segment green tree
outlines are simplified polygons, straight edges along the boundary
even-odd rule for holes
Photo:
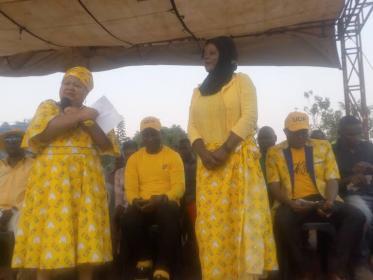
[[[186,138],[187,137],[187,133],[178,125],[173,125],[170,127],[162,127],[161,130],[161,135],[162,143],[172,148],[176,149],[178,145],[180,139]],[[140,146],[141,144],[141,136],[139,132],[136,132],[133,138],[133,140],[137,142]]]
[[[337,136],[337,127],[340,120],[343,115],[342,110],[335,110],[331,107],[331,103],[329,98],[319,96],[314,94],[312,90],[304,92],[304,96],[307,100],[310,105],[304,107],[304,111],[310,115],[311,129],[319,129],[324,132],[329,140],[332,141],[336,140]],[[342,106],[342,103],[339,104]]]
[[[331,142],[337,139],[338,128],[338,124],[340,120],[344,114],[345,110],[345,105],[343,102],[339,102],[340,109],[336,110],[331,107],[331,103],[329,98],[325,98],[314,94],[312,90],[304,92],[304,97],[308,100],[309,106],[304,106],[304,111],[308,113],[311,119],[311,129],[319,129],[323,131]],[[368,122],[369,132],[370,138],[373,138],[373,119],[371,114]],[[357,110],[353,106],[352,111],[353,115],[359,118]],[[373,106],[368,106],[369,113],[373,111]],[[357,102],[360,107],[360,100]]]
[[[115,132],[118,138],[119,143],[121,144],[127,140],[128,138],[126,133],[126,129],[125,120],[123,119],[117,126],[115,130]]]

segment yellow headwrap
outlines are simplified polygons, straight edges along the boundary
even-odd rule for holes
[[[64,78],[68,77],[69,76],[73,76],[79,79],[84,85],[87,89],[89,91],[91,91],[93,88],[93,79],[92,74],[86,67],[80,66],[76,66],[78,67],[69,68],[71,69],[67,70],[64,76]]]

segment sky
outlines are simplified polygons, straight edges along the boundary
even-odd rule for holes
[[[95,86],[86,101],[87,107],[104,94],[114,105],[119,113],[125,118],[127,134],[131,138],[139,128],[139,124],[142,118],[150,115],[157,116],[161,121],[163,126],[179,125],[186,130],[188,118],[188,110],[193,89],[201,83],[206,75],[204,68],[195,66],[133,66],[107,71],[93,73]],[[311,90],[316,94],[325,97],[329,97],[332,102],[333,107],[338,108],[338,102],[343,102],[343,86],[342,71],[338,69],[315,67],[269,67],[239,67],[237,71],[247,73],[252,79],[257,90],[259,119],[258,126],[268,125],[274,128],[280,140],[284,138],[282,130],[285,117],[290,111],[301,110],[308,105],[307,101],[303,96],[303,92]],[[0,124],[6,121],[10,123],[32,118],[39,103],[47,99],[53,99],[58,100],[58,92],[62,77],[62,72],[46,76],[14,78],[0,77],[0,96],[2,96],[0,108]],[[364,64],[368,106],[373,103],[373,35],[373,16],[371,16],[362,32],[362,39],[363,51],[367,59]]]

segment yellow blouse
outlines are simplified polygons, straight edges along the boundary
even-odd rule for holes
[[[30,150],[35,153],[49,152],[60,153],[76,153],[77,149],[81,148],[78,152],[89,149],[93,149],[102,152],[94,144],[89,134],[86,132],[79,126],[64,133],[58,136],[52,141],[49,143],[42,143],[38,141],[35,141],[35,137],[44,131],[50,121],[60,114],[60,109],[57,103],[52,100],[46,100],[39,105],[38,109],[27,130],[23,139],[22,147]],[[116,156],[120,156],[120,148],[116,137],[114,131],[110,131],[107,135],[112,143],[112,149],[101,153]]]
[[[218,93],[208,96],[202,96],[198,87],[194,91],[190,107],[188,130],[189,137],[192,143],[196,140],[202,138],[206,144],[221,144],[225,142],[231,132],[232,132],[244,139],[255,134],[257,119],[257,107],[256,90],[250,78],[246,74],[238,73],[233,76],[230,82],[223,87]]]

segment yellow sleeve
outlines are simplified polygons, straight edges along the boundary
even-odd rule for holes
[[[131,204],[132,204],[133,200],[139,198],[140,198],[139,191],[139,181],[137,169],[137,158],[136,154],[133,154],[128,160],[125,168],[124,175],[125,201],[127,201]]]
[[[327,149],[326,148],[325,165],[325,172],[324,174],[325,180],[338,179],[340,178],[339,171],[337,163],[335,159],[334,153],[332,149],[332,147],[330,143],[326,141],[325,145]]]
[[[188,136],[192,144],[198,139],[202,138],[198,131],[197,127],[196,126],[194,114],[194,105],[196,101],[197,97],[199,93],[197,89],[195,89],[195,90],[192,97],[191,102],[189,109],[189,114],[188,129]]]
[[[243,139],[245,139],[250,135],[254,135],[257,127],[257,103],[256,90],[251,80],[247,75],[241,73],[236,75],[238,75],[240,91],[239,95],[240,99],[241,111],[241,117],[237,122],[232,129],[232,132],[239,136]]]
[[[43,143],[38,142],[34,140],[34,137],[38,135],[43,132],[46,128],[49,122],[56,117],[59,113],[59,108],[54,100],[46,100],[39,105],[36,112],[27,129],[24,136],[22,144],[22,148],[30,148],[33,152],[37,152],[43,147]]]
[[[276,152],[274,148],[270,148],[267,153],[266,158],[266,177],[268,185],[270,183],[282,182],[280,180],[280,178],[279,171],[276,164]]]
[[[168,155],[172,158],[170,158],[170,167],[169,171],[170,181],[170,189],[166,194],[169,200],[173,200],[178,202],[182,197],[184,195],[185,189],[185,183],[184,168],[183,163],[181,157],[175,152],[173,152]]]

